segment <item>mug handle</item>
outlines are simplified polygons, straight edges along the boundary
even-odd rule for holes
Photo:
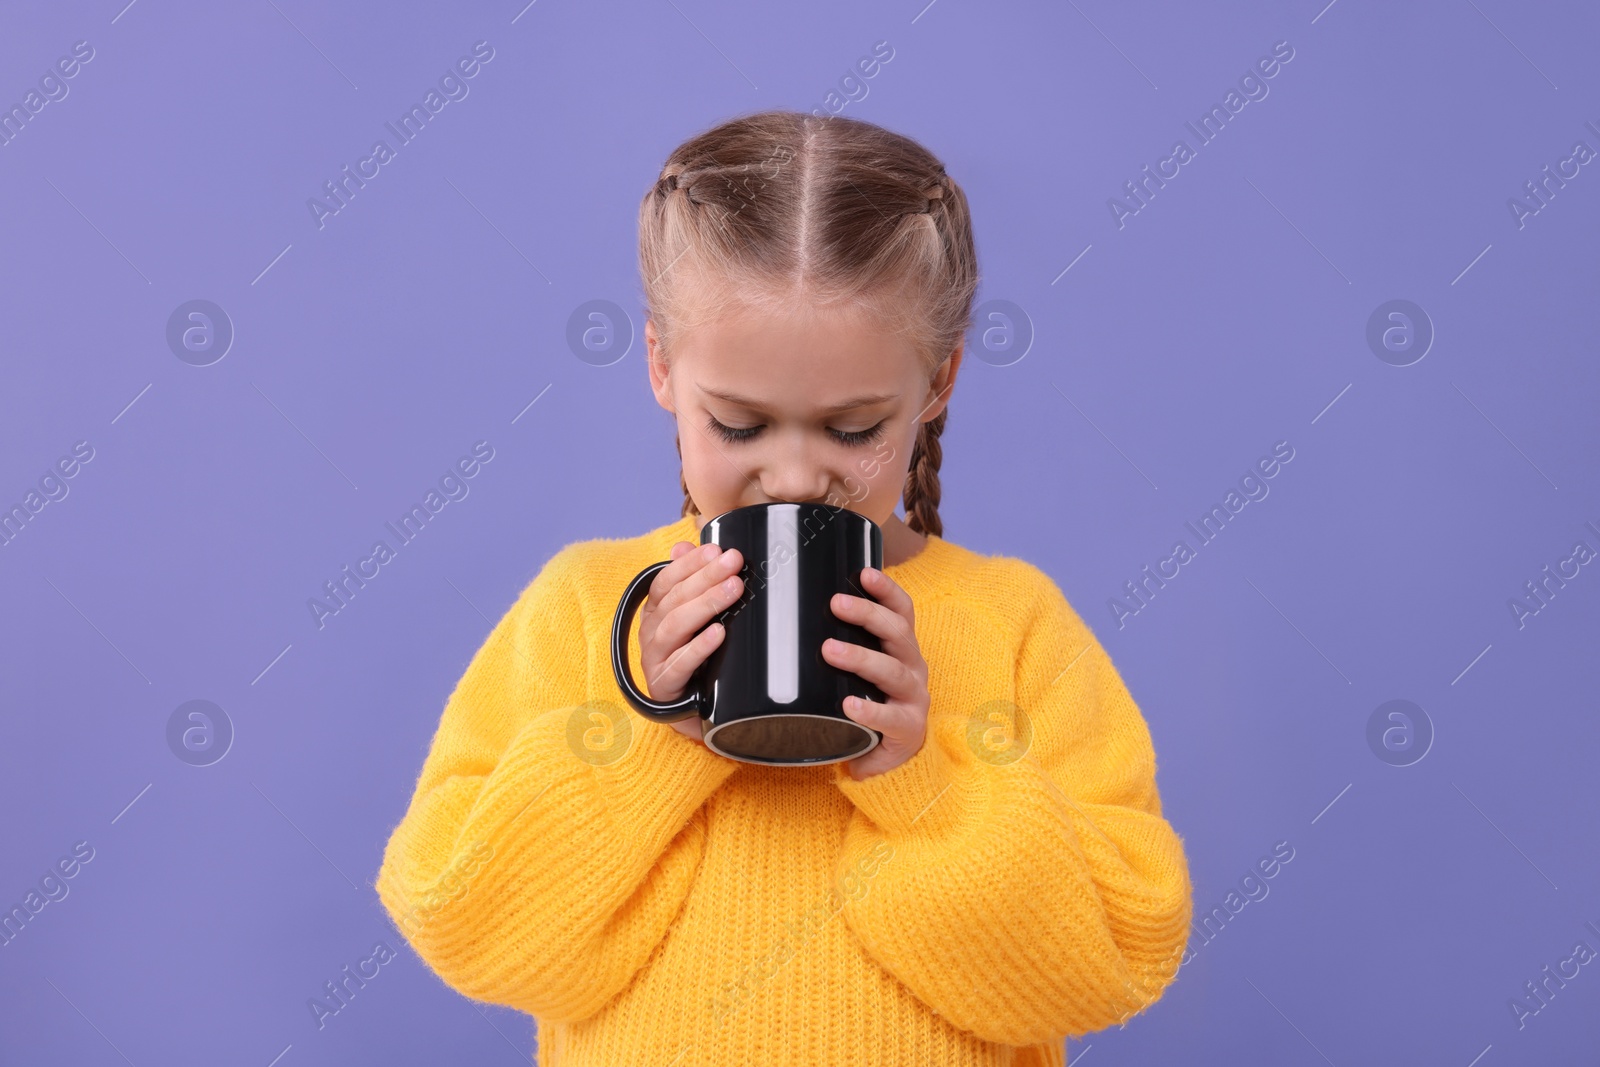
[[[703,700],[692,684],[681,698],[671,702],[653,700],[640,691],[632,676],[628,654],[628,644],[633,618],[647,595],[650,582],[659,571],[668,566],[671,561],[663,561],[647,567],[634,578],[623,594],[614,617],[611,642],[613,670],[620,689],[631,706],[642,715],[656,722],[667,723],[678,721],[700,714]]]

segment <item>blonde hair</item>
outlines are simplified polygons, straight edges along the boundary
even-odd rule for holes
[[[670,154],[639,208],[639,252],[647,319],[653,320],[664,359],[680,331],[735,304],[777,311],[803,297],[809,307],[856,307],[907,338],[922,357],[930,380],[967,332],[979,275],[967,197],[933,154],[911,139],[862,120],[771,109],[726,121],[685,141]],[[916,532],[941,536],[939,476],[947,408],[919,427],[903,492],[907,525]],[[679,466],[684,495],[682,514],[698,513]],[[711,285],[678,284],[701,278]]]

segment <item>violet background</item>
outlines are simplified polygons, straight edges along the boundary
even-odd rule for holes
[[[640,345],[586,361],[567,344],[568,319],[585,301],[611,300],[640,331],[635,206],[673,145],[717,120],[766,107],[814,108],[880,39],[895,53],[845,111],[921,138],[969,191],[984,278],[979,298],[1016,304],[1034,336],[1025,357],[975,341],[952,400],[943,471],[945,536],[974,550],[1028,558],[1053,576],[1115,660],[1152,729],[1165,811],[1188,848],[1198,918],[1281,840],[1296,856],[1190,963],[1146,1015],[1068,1045],[1088,1063],[1574,1064],[1600,1047],[1600,975],[1589,965],[1519,1030],[1507,1001],[1600,927],[1596,693],[1600,568],[1588,565],[1520,629],[1507,602],[1579,540],[1600,548],[1594,327],[1600,175],[1588,164],[1520,229],[1506,202],[1581,139],[1600,150],[1599,11],[1575,2],[1108,4],[728,3],[345,5],[117,1],[9,6],[0,17],[0,102],[10,107],[79,39],[96,55],[0,154],[1,506],[10,508],[80,439],[96,454],[1,554],[0,905],[9,910],[80,839],[96,855],[0,954],[0,1061],[31,1064],[528,1062],[536,1039],[528,1016],[467,1001],[442,985],[406,947],[369,886],[449,693],[475,649],[545,560],[571,540],[640,534],[679,515],[672,427],[647,390]],[[480,439],[496,451],[469,489],[319,631],[305,605]],[[480,39],[496,53],[455,101],[320,230],[305,204]],[[1119,230],[1106,205],[1251,67],[1284,39],[1295,53],[1254,101]],[[1108,603],[1280,439],[1295,459],[1121,629]],[[164,336],[173,309],[196,297],[221,305],[237,333],[225,358],[201,368],[177,359]],[[1421,361],[1394,367],[1366,345],[1368,315],[1396,297],[1420,304],[1437,333]],[[167,746],[168,718],[195,698],[224,708],[236,735],[220,762],[191,767]],[[1368,718],[1393,698],[1419,704],[1436,735],[1421,761],[1394,767],[1368,746]],[[398,955],[319,1032],[306,1001],[382,940]]]

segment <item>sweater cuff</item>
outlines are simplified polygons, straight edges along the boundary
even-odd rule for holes
[[[703,744],[684,736],[669,725],[636,716],[633,725],[633,740],[629,751],[615,762],[599,762],[595,768],[596,776],[615,792],[622,825],[641,825],[671,797],[674,804],[691,800],[696,808],[738,769],[738,763],[713,752]]]
[[[938,837],[950,834],[971,818],[982,805],[986,787],[981,777],[948,752],[930,724],[920,750],[901,765],[859,781],[851,778],[844,762],[834,764],[836,786],[877,826],[889,835]]]

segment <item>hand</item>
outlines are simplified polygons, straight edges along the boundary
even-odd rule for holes
[[[680,541],[671,548],[671,563],[655,575],[640,615],[641,662],[649,695],[655,700],[674,701],[682,696],[693,673],[722,642],[725,630],[719,623],[706,624],[733,604],[743,592],[744,582],[737,576],[743,561],[738,550]],[[697,714],[667,725],[702,745],[703,720]]]
[[[924,743],[931,696],[927,687],[928,669],[915,637],[913,603],[908,593],[881,571],[869,567],[862,571],[863,584],[875,600],[835,593],[831,607],[838,618],[862,626],[882,641],[883,652],[829,638],[822,646],[823,658],[833,666],[855,673],[878,687],[889,700],[885,703],[848,697],[843,706],[848,718],[880,732],[883,740],[872,751],[845,764],[853,780],[860,780],[895,768],[915,755]]]

